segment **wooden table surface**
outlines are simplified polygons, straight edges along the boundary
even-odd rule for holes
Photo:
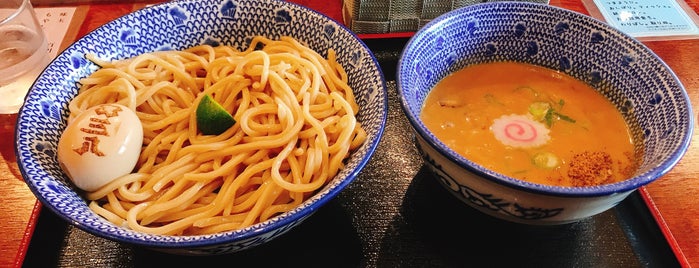
[[[699,168],[699,132],[695,131],[688,151],[683,158],[668,174],[656,181],[640,189],[641,193],[681,264],[685,267],[699,267],[699,215]],[[17,165],[14,150],[15,115],[0,115],[0,220],[0,267],[20,267],[41,207],[41,206],[23,181]],[[643,42],[673,69],[688,92],[696,113],[699,106],[699,39],[682,40],[647,41]],[[74,27],[70,31],[64,46],[103,24],[150,3],[163,2],[143,0],[117,4],[106,4],[101,0],[33,0],[34,6],[79,6],[79,11],[73,21]],[[292,2],[308,6],[341,21],[340,0],[324,1],[296,0]],[[550,4],[586,14],[590,14],[581,0],[551,0]],[[686,4],[696,13],[699,12],[699,0],[687,0]]]

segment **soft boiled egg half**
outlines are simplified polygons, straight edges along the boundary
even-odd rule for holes
[[[132,172],[139,158],[143,140],[143,129],[140,121],[135,112],[125,106],[118,104],[102,104],[86,110],[70,121],[59,140],[57,152],[60,166],[75,185],[79,188],[86,191],[94,191],[107,184],[117,178]]]

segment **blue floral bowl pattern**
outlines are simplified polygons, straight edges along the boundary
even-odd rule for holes
[[[538,224],[551,224],[575,221],[598,213],[614,206],[635,189],[655,180],[670,170],[680,159],[688,148],[694,126],[691,106],[688,95],[672,70],[650,50],[638,41],[604,23],[582,14],[547,5],[525,2],[493,2],[470,6],[449,12],[432,21],[414,35],[405,47],[399,64],[397,78],[402,107],[416,133],[416,140],[425,160],[446,188],[465,203],[494,216],[518,222]],[[640,167],[632,178],[619,183],[592,187],[554,187],[523,182],[485,169],[452,151],[429,132],[419,119],[423,101],[431,89],[441,78],[468,65],[502,61],[511,61],[535,64],[568,74],[591,85],[613,102],[632,126],[632,133],[637,141],[636,150],[643,155]]]
[[[76,42],[59,55],[38,78],[18,115],[16,138],[16,151],[20,168],[26,183],[43,205],[70,223],[91,234],[113,240],[180,254],[205,255],[230,253],[260,245],[290,230],[335,196],[353,181],[367,163],[377,146],[384,129],[388,107],[386,87],[383,75],[374,56],[360,39],[339,23],[319,13],[295,4],[272,0],[187,0],[168,2],[139,10],[102,26]],[[162,50],[177,50],[201,44],[227,44],[243,50],[255,34],[274,39],[284,35],[294,37],[324,55],[329,48],[336,50],[338,60],[345,68],[361,109],[358,119],[367,131],[368,139],[363,146],[353,153],[343,170],[325,188],[294,210],[262,223],[237,231],[197,236],[165,236],[140,233],[114,225],[93,213],[59,167],[56,155],[58,139],[66,125],[68,103],[77,93],[77,81],[95,71],[99,67],[85,59],[85,53],[91,53],[105,60],[123,59],[147,52]]]

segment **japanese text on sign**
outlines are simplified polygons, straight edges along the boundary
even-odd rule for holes
[[[49,55],[53,58],[59,53],[60,46],[67,32],[76,9],[73,7],[49,7],[47,8],[35,8],[35,13],[37,14],[37,18],[47,38]]]
[[[699,34],[699,30],[697,26],[678,4],[675,0],[593,0],[608,23],[635,37],[650,36],[684,35]]]

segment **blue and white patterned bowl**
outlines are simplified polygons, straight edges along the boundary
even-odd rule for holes
[[[106,24],[77,41],[58,56],[36,81],[18,115],[16,138],[16,151],[19,165],[26,183],[43,205],[68,222],[91,234],[113,240],[180,254],[205,255],[231,253],[265,243],[293,228],[334,197],[354,180],[373,154],[383,133],[387,114],[387,92],[384,78],[376,59],[363,42],[341,24],[319,13],[295,4],[272,0],[186,0],[170,2],[145,8]],[[85,59],[84,55],[90,52],[105,60],[125,59],[148,51],[182,49],[203,43],[232,45],[242,50],[254,35],[261,35],[274,39],[283,36],[292,36],[324,55],[329,48],[336,50],[338,60],[345,68],[361,109],[357,118],[367,131],[368,139],[351,157],[342,171],[325,187],[296,209],[267,221],[241,230],[210,235],[192,236],[169,236],[144,234],[114,225],[92,212],[59,167],[56,155],[58,139],[66,125],[68,103],[77,93],[77,81],[95,71],[98,67]]]
[[[470,6],[446,13],[431,22],[413,36],[404,49],[399,62],[397,80],[402,108],[414,130],[417,142],[425,161],[448,191],[467,204],[490,215],[511,221],[532,224],[559,224],[577,221],[612,208],[636,189],[657,179],[670,170],[680,159],[688,148],[694,126],[691,106],[687,93],[670,68],[650,50],[638,41],[604,23],[582,14],[547,5],[524,2],[494,2]],[[643,155],[640,167],[630,179],[617,183],[592,187],[555,187],[524,182],[494,172],[474,163],[452,151],[426,128],[419,117],[426,95],[441,78],[468,65],[500,61],[514,61],[539,65],[568,74],[591,85],[613,102],[629,122],[637,119],[632,132]]]

